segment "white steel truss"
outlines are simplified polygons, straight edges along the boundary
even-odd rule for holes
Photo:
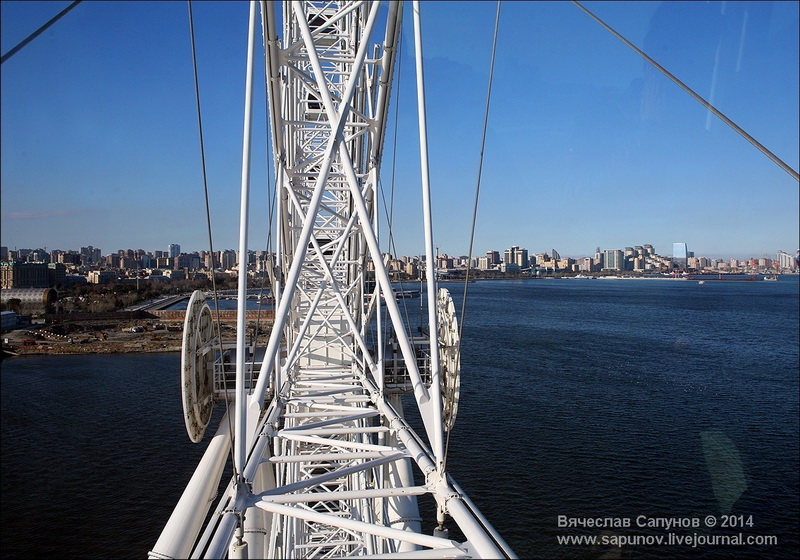
[[[358,556],[377,557],[513,557],[511,550],[444,471],[442,402],[438,361],[426,372],[404,326],[377,240],[375,201],[392,74],[402,15],[402,4],[361,1],[296,1],[282,3],[282,37],[278,36],[277,4],[260,2],[278,202],[275,320],[270,339],[259,357],[260,368],[255,385],[243,383],[244,363],[237,363],[237,411],[233,420],[225,417],[181,502],[150,557],[325,558]],[[400,395],[386,390],[380,302],[385,303],[427,439],[420,438],[404,420]],[[448,514],[468,539],[464,542],[451,541],[444,533],[422,534],[417,496],[432,495],[442,520]],[[203,531],[203,507],[215,493],[233,431],[234,475]],[[427,344],[432,355],[439,351],[436,328]],[[254,7],[251,12],[251,36],[255,25]],[[375,289],[365,288],[374,277]]]

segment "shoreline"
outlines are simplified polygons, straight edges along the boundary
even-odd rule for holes
[[[22,357],[26,356],[59,355],[116,354],[130,353],[181,352],[184,334],[181,327],[158,324],[153,321],[134,321],[126,320],[118,321],[98,320],[64,325],[33,324],[23,327],[19,327],[2,335],[3,359]]]
[[[180,353],[183,347],[174,345],[126,344],[113,343],[100,346],[86,347],[86,345],[65,343],[56,345],[16,346],[10,348],[4,344],[3,348],[2,359],[24,358],[30,356],[54,356],[77,355],[108,354],[151,353]]]

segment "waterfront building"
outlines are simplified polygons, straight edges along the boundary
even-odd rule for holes
[[[499,251],[489,250],[486,254],[487,261],[489,265],[499,265],[501,261]]]
[[[624,253],[620,250],[605,250],[603,260],[603,270],[609,270],[620,271],[624,270]]]
[[[389,272],[400,272],[404,269],[404,264],[401,260],[397,259],[391,259],[387,261],[387,268]]]
[[[605,260],[604,258],[604,254],[599,246],[598,248],[597,246],[593,263],[595,271],[599,271],[603,269]]]
[[[441,254],[437,256],[436,265],[436,269],[450,269],[454,268],[454,264],[453,259],[446,254]]]
[[[529,264],[528,252],[527,249],[522,249],[518,246],[513,246],[505,251],[503,263],[508,264],[515,264],[520,268],[527,268]]]
[[[778,251],[776,255],[777,267],[779,270],[786,271],[796,271],[798,263],[796,258],[789,254],[783,251]]]
[[[503,262],[505,263],[501,263],[501,272],[506,272],[510,273],[514,272],[518,272],[520,271],[520,267],[515,263],[507,263]]]
[[[673,243],[672,263],[674,267],[680,270],[686,270],[688,265],[688,257],[690,257],[686,243]]]

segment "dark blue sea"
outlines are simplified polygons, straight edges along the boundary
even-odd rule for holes
[[[471,282],[465,320],[459,412],[449,446],[448,470],[521,558],[597,558],[616,553],[623,558],[797,558],[800,528],[799,276],[784,276],[777,282],[695,282],[691,281],[556,279]],[[144,558],[156,540],[204,449],[187,438],[181,412],[178,353],[14,358],[2,361],[2,557]],[[775,537],[778,544],[657,545],[654,538],[672,533],[708,542],[721,536]],[[566,536],[640,537],[640,543],[621,548],[563,542]],[[628,519],[630,527],[559,526],[559,519]],[[637,525],[654,518],[699,520],[701,526],[670,529]],[[450,284],[460,314],[463,284]],[[714,528],[704,521],[713,515]]]

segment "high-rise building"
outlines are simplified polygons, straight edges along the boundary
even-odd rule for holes
[[[100,263],[102,258],[101,251],[99,248],[95,248],[89,244],[89,246],[80,248],[81,262],[84,264],[96,264]]]
[[[237,253],[232,250],[225,250],[220,252],[219,260],[220,259],[221,268],[225,270],[232,270],[236,266],[237,262]]]
[[[672,259],[673,267],[682,270],[686,270],[688,265],[687,260],[690,255],[686,243],[673,243],[673,252]]]
[[[798,259],[787,253],[783,251],[778,251],[776,256],[777,266],[780,270],[789,270],[793,271],[797,269],[798,265]]]
[[[604,250],[604,259],[603,270],[615,270],[620,271],[624,270],[624,253],[620,250]]]
[[[529,265],[528,251],[517,246],[512,246],[511,248],[506,250],[504,256],[504,264],[514,264],[520,268],[527,268]]]
[[[181,249],[179,244],[170,244],[168,247],[168,254],[170,258],[172,258],[176,257],[181,253]]]
[[[0,267],[0,288],[5,289],[32,288],[45,288],[49,287],[48,265],[44,263],[23,263],[5,262]]]

